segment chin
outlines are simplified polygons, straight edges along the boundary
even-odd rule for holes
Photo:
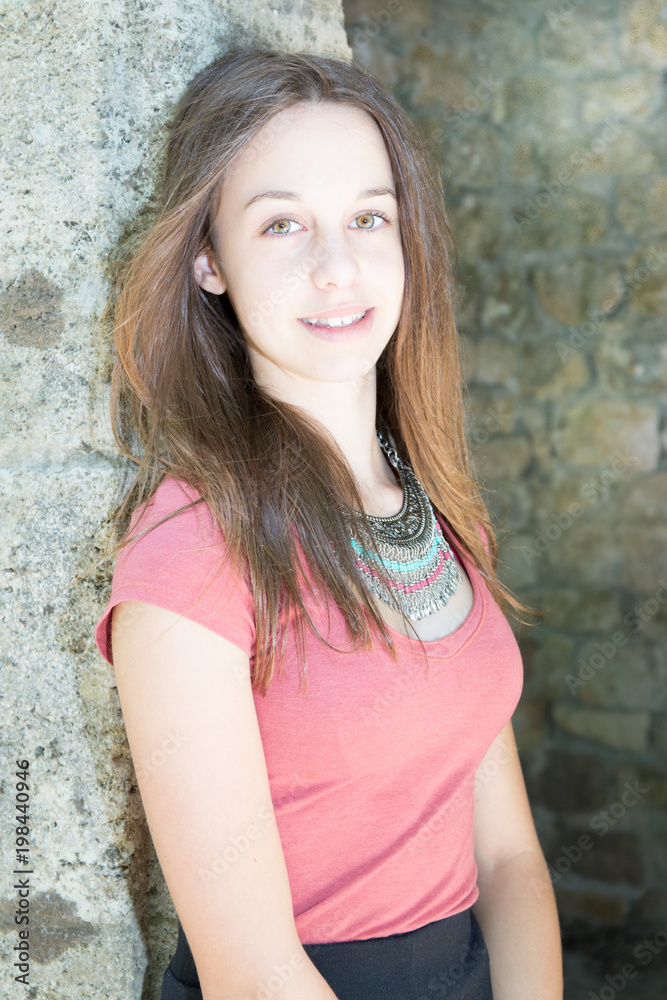
[[[310,377],[323,382],[331,383],[348,381],[357,378],[363,378],[369,375],[374,369],[379,356],[364,356],[350,352],[345,356],[327,359],[326,363],[319,365],[314,365],[309,373]]]

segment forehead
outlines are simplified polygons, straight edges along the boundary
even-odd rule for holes
[[[360,108],[328,102],[315,105],[300,104],[279,113],[267,122],[235,158],[223,184],[220,201],[244,199],[243,204],[263,188],[283,188],[303,192],[334,183],[340,192],[384,183],[389,185],[393,178],[389,159],[381,131],[371,116]]]

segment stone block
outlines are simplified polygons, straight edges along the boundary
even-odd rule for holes
[[[587,81],[582,91],[581,104],[581,120],[588,124],[595,124],[609,116],[617,116],[626,121],[632,121],[634,125],[638,119],[645,118],[657,111],[661,105],[661,90],[662,82],[658,69],[647,69],[643,71],[619,72],[611,78],[606,76]]]
[[[667,810],[667,773],[645,764],[625,764],[616,768],[615,779],[619,796],[627,783],[638,788],[641,792],[645,806],[663,810]]]
[[[512,717],[512,723],[518,748],[524,751],[531,750],[543,744],[545,736],[546,706],[546,699],[528,699],[523,696]]]
[[[585,323],[597,322],[590,318],[596,309],[602,308],[605,312],[611,311],[620,299],[623,291],[621,271],[615,258],[592,259],[578,256],[570,259],[559,260],[534,268],[532,278],[539,303],[547,314],[570,328],[581,325],[580,338],[585,343]]]
[[[667,669],[664,664],[655,663],[650,649],[630,637],[627,629],[622,628],[596,642],[589,641],[582,646],[572,672],[585,683],[573,686],[577,699],[588,705],[606,708],[619,708],[649,711],[662,711],[667,705]]]
[[[643,316],[667,316],[667,245],[664,240],[655,242],[630,256],[627,262],[627,275],[625,281],[629,284],[628,298],[631,314]]]
[[[411,98],[415,105],[427,109],[431,115],[434,108],[443,109],[442,119],[446,119],[450,100],[463,100],[471,90],[470,84],[472,68],[466,55],[460,54],[456,62],[446,58],[444,53],[426,42],[419,41],[413,48],[411,54],[411,75],[410,84]],[[436,141],[442,141],[445,131],[437,136]],[[432,16],[429,11],[428,18]]]
[[[614,592],[604,591],[580,590],[572,586],[546,589],[542,596],[543,606],[548,609],[544,622],[546,626],[563,629],[575,633],[587,632],[592,630],[601,632],[612,631],[617,626],[619,617],[618,601]]]
[[[473,266],[481,259],[493,261],[497,260],[511,233],[506,213],[502,205],[487,197],[482,197],[473,193],[469,193],[456,201],[450,196],[448,216],[453,238],[460,258]]]
[[[588,367],[584,358],[581,353],[574,354],[559,368],[554,373],[553,366],[553,349],[551,345],[545,350],[539,351],[535,345],[531,345],[533,352],[533,365],[529,367],[528,372],[522,371],[524,378],[524,386],[527,393],[531,392],[530,385],[534,387],[535,398],[539,400],[550,399],[560,399],[572,392],[588,385],[590,378]],[[535,363],[537,354],[542,354],[541,376],[548,379],[541,384],[535,381],[531,383],[530,374],[537,367]],[[524,355],[524,366],[526,360]]]
[[[505,85],[506,122],[511,127],[520,127],[530,124],[539,127],[547,133],[562,130],[572,131],[575,126],[577,117],[575,93],[560,74],[549,72],[525,72],[509,78]]]
[[[653,725],[651,735],[651,747],[660,758],[667,760],[667,713],[662,712],[654,714]]]
[[[605,805],[608,798],[606,792],[607,783],[605,770],[601,761],[596,756],[573,753],[563,750],[551,749],[546,758],[546,763],[542,771],[536,775],[526,775],[527,783],[529,782],[531,795],[538,801],[557,813],[561,813],[595,810]]]
[[[512,589],[521,589],[535,585],[539,579],[539,565],[530,565],[523,556],[523,550],[531,539],[526,533],[519,531],[513,535],[510,541],[504,542],[501,559],[498,569],[498,574],[502,581]]]
[[[624,29],[619,35],[622,57],[628,62],[648,66],[663,67],[667,58],[667,27],[664,22],[662,8],[652,0],[635,0],[624,12]]]
[[[552,705],[552,716],[555,723],[564,731],[574,736],[581,737],[618,749],[643,750],[647,748],[648,736],[651,719],[649,712],[634,712],[602,711],[594,709],[579,708],[565,703]]]
[[[633,886],[641,886],[645,878],[645,868],[643,860],[641,840],[635,833],[609,832],[602,836],[589,828],[584,832],[583,849],[576,849],[582,835],[582,830],[573,828],[564,831],[559,856],[574,858],[572,869],[578,876],[612,884],[623,883]],[[559,870],[555,857],[549,857],[549,863]]]
[[[447,142],[447,128],[453,126],[446,120],[443,126],[445,138],[441,153],[441,161],[444,174],[455,179],[456,184],[474,188],[487,188],[493,185],[497,178],[498,172],[506,170],[509,151],[496,127],[482,119],[465,119],[456,125],[456,141]]]
[[[667,549],[667,525],[663,523],[649,524],[627,523],[619,538],[622,566],[622,573],[625,587],[645,595],[654,594],[660,589],[660,581],[666,577],[664,553]]]
[[[624,484],[622,494],[619,501],[619,516],[631,524],[639,522],[658,522],[664,519],[667,508],[667,471],[659,471],[637,479],[632,482]]]
[[[655,873],[660,877],[667,877],[667,834],[663,834],[655,835],[650,841],[648,851]]]
[[[545,17],[539,21],[535,43],[535,57],[549,66],[552,71],[564,74],[579,71],[582,67],[589,71],[608,73],[620,65],[620,54],[617,34],[609,20],[609,7],[604,3],[593,0],[584,6],[566,2],[548,6]]]
[[[657,174],[659,170],[659,155],[653,143],[633,128],[631,123],[623,120],[613,112],[585,134],[578,132],[575,144],[569,139],[547,145],[544,152],[544,161],[551,152],[550,177],[563,181],[592,174],[630,176]]]
[[[658,429],[658,408],[656,403],[621,398],[613,399],[586,398],[567,407],[563,406],[557,409],[554,442],[557,453],[562,460],[571,464],[589,466],[601,466],[607,469],[607,478],[626,476],[628,468],[635,472],[655,469],[660,449]]]
[[[663,929],[667,923],[667,890],[663,888],[650,888],[632,906],[627,917],[627,925],[629,930],[645,931],[654,932],[658,928]]]
[[[483,444],[492,436],[498,434],[509,434],[513,431],[516,411],[516,396],[508,394],[501,389],[487,387],[479,384],[469,386],[464,398],[467,419],[471,441],[476,444]],[[466,338],[465,350],[469,350],[472,338]]]
[[[582,588],[589,587],[597,591],[609,586],[609,581],[618,579],[622,561],[619,550],[609,543],[616,529],[616,520],[608,504],[600,503],[585,516],[572,516],[570,523],[566,517],[576,513],[577,508],[560,512],[532,537],[532,553],[526,553],[526,558],[536,559],[534,552],[538,553],[544,566],[543,574],[548,575],[551,584],[564,585],[575,579]],[[558,517],[563,527],[559,527]]]
[[[524,640],[521,644],[524,660],[526,678],[525,683],[526,692],[535,696],[546,696],[550,698],[560,698],[566,691],[563,678],[571,666],[575,644],[573,637],[565,634],[551,633],[544,636],[540,643],[533,634],[532,641]]]
[[[659,332],[642,322],[629,327],[601,328],[599,335],[591,345],[593,349],[593,360],[601,390],[616,395],[630,392],[634,394],[637,387],[650,391],[662,391],[667,385],[667,348],[661,322]]]
[[[530,522],[531,512],[530,496],[525,481],[504,483],[502,492],[498,491],[489,494],[486,498],[486,504],[495,524],[503,531],[513,532],[526,526]],[[504,557],[505,551],[505,542],[502,546]]]
[[[650,241],[656,239],[667,230],[667,178],[663,177],[649,180],[648,185],[638,185],[633,177],[624,177],[619,180],[616,192],[617,203],[616,213],[626,233],[641,242]]]
[[[518,354],[517,345],[500,336],[489,335],[477,338],[467,337],[462,339],[462,356],[465,382],[479,383],[489,385],[500,385],[511,386],[515,384],[518,365]]]
[[[605,199],[591,194],[576,194],[572,180],[535,181],[532,193],[522,195],[521,199],[512,203],[513,247],[524,252],[574,249],[602,244],[607,237],[609,228],[608,207]]]
[[[538,320],[535,309],[527,290],[527,280],[521,268],[507,270],[503,269],[495,270],[491,273],[484,273],[480,270],[473,272],[464,289],[464,307],[462,315],[458,319],[460,329],[477,336],[480,329],[489,329],[495,332],[505,332],[514,337],[522,330],[537,326]]]
[[[482,478],[486,482],[510,480],[518,478],[526,468],[531,458],[531,449],[530,442],[524,437],[516,437],[504,436],[495,438],[482,443],[474,444],[472,449],[474,462]]]
[[[580,918],[603,925],[622,927],[631,906],[631,897],[625,893],[600,889],[592,887],[588,889],[567,887],[563,885],[557,885],[555,891],[558,911],[562,918]]]

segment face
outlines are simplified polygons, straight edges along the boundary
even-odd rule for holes
[[[203,288],[229,297],[245,337],[256,380],[287,398],[297,382],[339,382],[374,377],[376,362],[399,323],[403,302],[405,274],[392,169],[382,136],[375,122],[362,110],[330,104],[315,106],[299,105],[274,117],[238,156],[223,184],[215,224],[220,256],[219,264],[211,252],[198,256],[195,266],[196,279]],[[347,321],[354,315],[353,325],[332,327],[307,324],[308,319],[335,317]]]

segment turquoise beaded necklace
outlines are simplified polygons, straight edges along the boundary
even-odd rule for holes
[[[377,431],[378,440],[389,461],[397,471],[403,490],[404,497],[401,511],[389,517],[367,515],[392,591],[388,590],[374,568],[379,564],[374,553],[368,553],[351,531],[350,543],[357,557],[356,561],[371,592],[382,601],[391,605],[392,592],[408,618],[413,621],[420,620],[448,603],[462,579],[451,549],[442,532],[427,494],[409,466],[401,460],[395,448]]]

